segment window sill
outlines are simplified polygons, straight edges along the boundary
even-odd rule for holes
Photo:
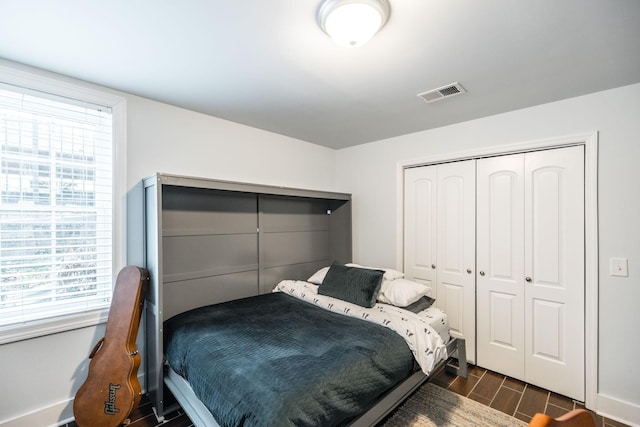
[[[0,328],[0,345],[39,337],[72,330],[87,327],[94,326],[107,321],[109,309],[104,309],[78,314],[62,316],[55,318],[45,320],[30,322],[25,324],[8,326]]]

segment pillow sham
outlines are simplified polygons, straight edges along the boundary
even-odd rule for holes
[[[405,307],[415,302],[430,292],[431,288],[423,284],[413,281],[405,279],[397,279],[392,281],[386,280],[383,281],[380,292],[378,296],[379,301],[385,303],[401,307]]]
[[[349,266],[334,263],[328,270],[321,284],[318,289],[318,294],[334,297],[363,307],[370,308],[374,306],[381,286],[384,272],[380,270],[365,269]]]

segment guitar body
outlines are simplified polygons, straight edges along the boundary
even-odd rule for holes
[[[141,359],[135,344],[145,297],[149,284],[149,273],[144,269],[128,265],[120,271],[117,277],[104,337],[99,341],[91,352],[87,378],[76,394],[73,407],[75,419],[79,427],[115,427],[127,422],[130,414],[138,406],[141,396],[141,388],[137,375]]]

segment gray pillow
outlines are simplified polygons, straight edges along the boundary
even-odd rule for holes
[[[370,308],[374,306],[382,283],[384,271],[351,267],[334,263],[329,269],[322,283],[317,290],[319,294],[333,297],[365,307]]]

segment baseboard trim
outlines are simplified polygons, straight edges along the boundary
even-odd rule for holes
[[[613,397],[598,393],[598,401],[596,413],[610,419],[632,426],[640,426],[640,405],[638,405],[618,399]]]
[[[75,394],[66,400],[46,407],[40,408],[29,413],[4,421],[0,420],[0,427],[12,427],[39,426],[58,427],[74,421],[73,405]],[[141,385],[145,384],[144,374],[137,376]],[[142,391],[144,395],[146,392],[146,386]]]
[[[0,422],[0,427],[13,427],[36,426],[48,426],[50,427],[63,425],[69,422],[73,421],[73,398],[68,399],[68,400],[43,408],[37,410],[10,420]]]

